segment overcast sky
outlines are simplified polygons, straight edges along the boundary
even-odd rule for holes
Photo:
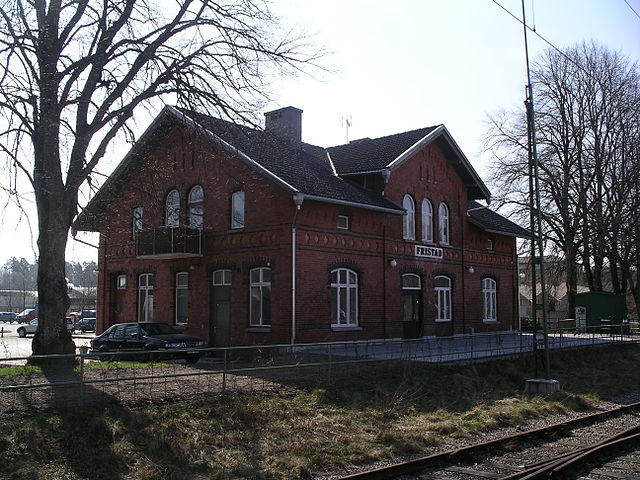
[[[511,109],[523,103],[526,72],[522,26],[491,0],[276,0],[274,10],[286,24],[304,30],[331,53],[323,61],[332,72],[283,81],[273,85],[273,103],[267,111],[290,105],[303,109],[303,141],[322,146],[343,144],[348,140],[343,118],[351,117],[348,139],[372,138],[433,125],[444,124],[483,178],[487,179],[488,157],[481,149],[487,114],[502,109]],[[528,24],[547,40],[560,49],[586,41],[594,40],[629,57],[633,61],[640,61],[640,0],[526,0]],[[0,264],[13,255],[34,261],[35,238],[31,239],[27,224],[6,212],[0,222]],[[84,261],[97,260],[97,251],[70,240],[66,260]],[[530,59],[549,46],[534,34],[529,32]],[[521,0],[499,0],[499,4],[521,18]],[[31,224],[35,232],[37,220],[33,217]]]

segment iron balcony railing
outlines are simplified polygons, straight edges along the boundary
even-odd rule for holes
[[[136,234],[136,256],[139,258],[177,258],[198,256],[202,256],[202,229],[196,229],[185,226],[177,226],[175,227],[164,226],[140,230]]]

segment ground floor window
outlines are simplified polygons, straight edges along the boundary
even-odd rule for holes
[[[435,321],[451,321],[451,279],[445,276],[438,276],[434,278],[435,299],[436,313]]]
[[[497,290],[496,281],[491,278],[486,278],[482,280],[483,308],[483,321],[497,321]]]
[[[264,267],[252,269],[250,272],[250,326],[269,326],[271,322],[271,269]]]
[[[343,268],[331,271],[331,318],[333,326],[358,326],[358,277],[357,273],[349,269]]]
[[[154,281],[154,274],[150,273],[146,273],[139,276],[138,298],[138,322],[149,322],[153,321],[153,313]]]
[[[176,274],[175,293],[175,324],[188,324],[188,272],[181,272]]]

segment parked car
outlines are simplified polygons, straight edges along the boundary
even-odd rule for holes
[[[96,310],[80,310],[82,311],[75,312],[71,312],[69,315],[74,323],[76,326],[80,320],[86,318],[95,318],[97,317],[96,312]]]
[[[75,326],[75,330],[79,330],[81,332],[95,332],[96,328],[96,318],[83,318],[78,321]]]
[[[34,334],[37,328],[39,321],[37,317],[25,325],[18,327],[17,332],[18,336],[22,338],[26,337],[29,334]],[[66,327],[69,332],[73,332],[74,326],[73,328],[73,323],[69,317],[66,317]]]
[[[154,351],[154,353],[145,355],[145,358],[152,360],[168,357],[177,358],[183,358],[189,363],[196,363],[201,355],[197,350],[188,351],[184,349],[194,349],[206,346],[206,341],[198,337],[188,335],[181,333],[169,324],[158,322],[150,322],[148,323],[131,323],[115,324],[91,341],[92,348],[91,353],[97,353],[119,351]],[[184,350],[177,352],[170,352],[173,350]]]
[[[38,313],[36,309],[26,309],[16,315],[16,319],[18,323],[27,323],[31,321],[37,317]]]
[[[17,314],[14,312],[0,312],[0,321],[4,322],[8,322],[11,323],[16,320]]]

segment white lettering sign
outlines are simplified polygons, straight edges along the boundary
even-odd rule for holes
[[[441,259],[443,258],[443,249],[441,248],[428,246],[416,245],[415,248],[415,256],[418,257]]]

